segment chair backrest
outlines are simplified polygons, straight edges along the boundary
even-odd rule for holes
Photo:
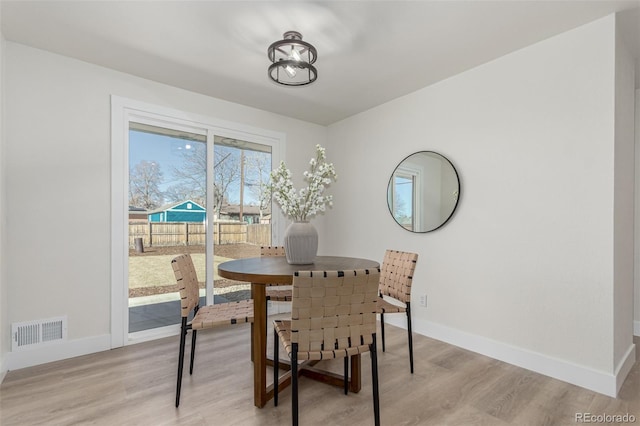
[[[412,281],[419,254],[392,250],[386,250],[381,270],[379,287],[380,295],[389,296],[404,303],[409,303],[411,298],[411,289]]]
[[[261,246],[261,256],[284,256],[286,255],[284,246]]]
[[[199,286],[196,269],[195,268],[191,256],[188,254],[183,254],[174,258],[171,263],[180,293],[181,305],[181,317],[187,317],[192,310],[199,306]]]
[[[267,256],[268,257],[282,257],[286,256],[286,254],[284,246],[261,246],[261,257]],[[267,287],[278,285],[278,283],[267,283]],[[268,290],[271,291],[273,290]]]
[[[291,323],[291,343],[298,343],[298,359],[320,359],[335,358],[337,352],[345,351],[348,356],[368,351],[376,330],[376,314],[377,288],[380,272],[378,268],[366,270],[326,271],[304,271],[296,272],[293,278],[293,289]]]

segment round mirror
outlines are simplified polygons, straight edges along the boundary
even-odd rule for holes
[[[429,151],[421,151],[410,155],[400,162],[394,171],[389,181],[387,196],[388,204],[391,215],[398,224],[409,231],[421,233],[432,231],[439,228],[446,223],[453,214],[458,203],[460,192],[460,184],[457,171],[449,160],[440,154]]]

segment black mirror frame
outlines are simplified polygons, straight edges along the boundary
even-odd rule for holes
[[[404,230],[413,233],[420,234],[432,232],[441,228],[449,221],[454,214],[460,201],[461,193],[461,186],[460,177],[453,163],[446,157],[438,152],[427,150],[417,151],[410,154],[403,158],[396,166],[390,176],[387,187],[387,204],[389,212],[394,222]],[[399,167],[409,158],[420,153],[434,154],[436,155],[448,163],[451,167],[458,183],[458,192],[455,203],[450,213],[445,220],[443,220],[441,224],[431,229],[423,231],[416,231],[410,230],[401,225],[396,219],[393,213],[391,205],[389,203],[389,189],[395,174]]]

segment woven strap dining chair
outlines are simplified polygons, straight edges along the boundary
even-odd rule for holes
[[[405,313],[407,318],[408,342],[409,349],[410,369],[411,375],[414,372],[412,331],[411,322],[411,310],[410,306],[412,281],[418,257],[416,253],[405,252],[393,250],[386,250],[381,269],[379,287],[378,310],[380,317],[382,341],[382,350],[385,351],[385,341],[384,318],[385,314],[400,313]]]
[[[292,297],[292,292],[290,286],[287,288],[279,288],[278,283],[272,283],[266,285],[265,292],[267,301],[290,302]],[[261,256],[274,256],[283,257],[286,255],[284,246],[261,246]]]
[[[278,405],[279,361],[279,342],[284,347],[291,361],[292,407],[292,425],[298,425],[298,360],[322,360],[340,358],[344,358],[344,392],[348,394],[348,375],[349,357],[370,351],[373,394],[374,420],[376,426],[380,425],[376,338],[376,311],[380,270],[370,270],[326,271],[302,271],[294,273],[293,282],[292,313],[291,320],[274,320],[274,405]]]
[[[175,257],[171,262],[180,293],[181,305],[181,329],[175,406],[179,407],[184,360],[184,356],[187,332],[192,329],[192,336],[190,362],[190,375],[193,371],[197,332],[199,330],[244,323],[253,322],[253,300],[246,300],[209,305],[200,307],[199,285],[196,271],[190,254],[185,254]],[[188,319],[193,312],[193,317],[190,322]]]

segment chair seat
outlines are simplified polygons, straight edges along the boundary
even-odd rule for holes
[[[268,300],[282,302],[288,302],[292,301],[292,289],[279,289],[272,287],[267,286],[265,290],[266,290],[266,299]]]
[[[318,348],[318,350],[308,351],[297,351],[297,360],[321,360],[343,358],[361,354],[369,351],[370,349],[368,344],[363,344],[347,348],[327,350],[323,348]],[[291,332],[291,320],[274,320],[274,327],[288,355],[290,355],[292,351]]]
[[[193,330],[197,330],[210,328],[227,325],[243,323],[254,321],[253,312],[253,300],[241,300],[241,301],[217,304],[200,307],[196,314],[190,323]]]
[[[395,313],[406,312],[406,307],[391,303],[379,296],[377,303],[377,313]]]

